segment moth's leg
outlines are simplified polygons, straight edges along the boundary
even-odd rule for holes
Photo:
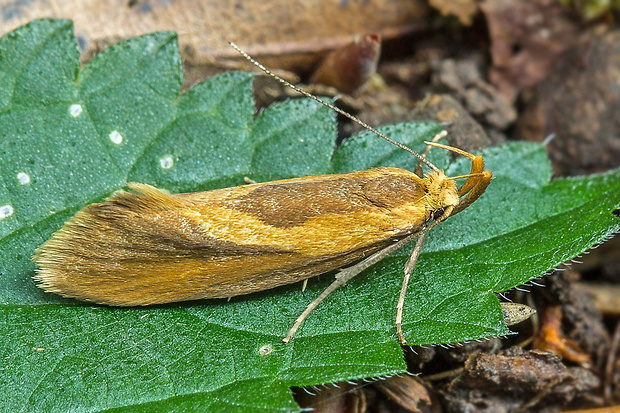
[[[426,235],[432,228],[447,218],[452,215],[453,207],[448,207],[445,211],[444,215],[433,222],[422,231],[420,233],[415,246],[404,268],[404,276],[397,306],[396,322],[395,323],[399,340],[402,345],[406,345],[406,341],[402,332],[402,317],[406,293],[410,277],[413,272],[419,256],[421,252]]]
[[[435,143],[446,136],[448,132],[444,130],[439,133],[435,135],[431,141],[431,142]],[[422,163],[421,161],[416,164],[414,171],[420,178],[423,178],[423,174]],[[422,158],[426,158],[431,149],[431,146],[427,146],[421,154]]]
[[[402,331],[402,318],[405,299],[407,289],[411,273],[412,273],[420,253],[428,231],[426,230],[420,234],[413,251],[405,267],[404,276],[397,306],[396,323],[395,321],[398,338],[402,346],[407,344]]]
[[[366,258],[354,265],[344,269],[337,273],[336,280],[325,289],[315,300],[310,303],[307,307],[295,321],[283,340],[285,344],[291,340],[298,329],[303,322],[314,309],[329,295],[338,288],[363,271],[381,260],[392,252],[400,248],[420,235],[420,232],[409,235],[405,238],[390,245]]]
[[[248,177],[244,177],[244,183],[249,184],[256,184],[257,182]]]

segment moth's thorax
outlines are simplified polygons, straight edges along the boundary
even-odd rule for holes
[[[440,209],[444,209],[451,206],[456,207],[459,203],[458,189],[455,181],[448,178],[443,171],[430,171],[424,180],[425,185],[427,189],[427,194],[425,198],[426,206],[427,210],[436,211]]]

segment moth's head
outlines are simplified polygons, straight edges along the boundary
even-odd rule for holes
[[[426,207],[433,212],[443,211],[450,208],[450,210],[459,204],[459,200],[458,189],[455,181],[446,176],[443,171],[439,170],[435,171],[430,171],[424,180],[425,185],[427,189],[426,200]]]

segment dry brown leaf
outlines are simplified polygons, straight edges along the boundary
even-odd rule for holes
[[[351,42],[352,35],[372,32],[380,34],[384,38],[391,38],[423,28],[428,9],[424,0],[364,1],[316,0],[310,1],[269,0],[262,2],[250,2],[227,0],[207,0],[203,1],[181,0],[163,2],[75,0],[62,1],[34,0],[26,2],[11,2],[0,6],[0,35],[34,19],[46,17],[72,19],[85,56],[120,40],[155,31],[178,31],[183,55],[197,65],[229,58],[239,59],[238,54],[227,44],[232,40],[253,56],[272,66],[293,70],[315,60],[279,59],[277,66],[266,60],[266,56],[289,56],[298,57],[323,53]]]

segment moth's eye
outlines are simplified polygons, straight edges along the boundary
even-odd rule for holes
[[[444,214],[445,210],[444,208],[441,208],[433,212],[433,219],[437,220],[438,219]]]

